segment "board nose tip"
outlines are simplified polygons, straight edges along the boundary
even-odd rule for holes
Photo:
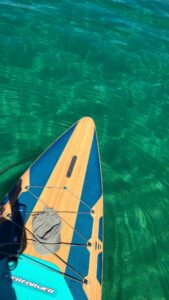
[[[95,128],[95,123],[93,119],[89,116],[85,116],[79,120],[79,122],[83,122],[83,123],[87,124],[87,125]]]

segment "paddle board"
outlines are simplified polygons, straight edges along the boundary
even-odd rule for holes
[[[88,117],[84,117],[72,126],[43,153],[29,168],[7,194],[1,203],[0,210],[0,300],[72,300],[100,300],[102,293],[102,263],[103,241],[103,197],[99,153],[95,125],[92,119]],[[56,218],[46,213],[45,209],[52,212],[58,214]],[[44,231],[40,239],[36,235],[36,230]],[[47,241],[52,231],[54,242]],[[57,220],[58,224],[50,225]],[[47,229],[52,225],[52,229]],[[56,235],[58,236],[55,242]]]

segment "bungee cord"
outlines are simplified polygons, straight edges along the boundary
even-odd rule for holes
[[[39,241],[29,229],[24,226],[25,227],[23,227],[19,225],[12,219],[12,215],[8,214],[7,216],[13,224],[22,230],[25,229],[28,233],[32,235],[33,239],[26,239],[33,242],[29,242],[26,244],[32,244],[35,242],[39,243],[44,247],[54,256],[58,259],[64,264],[73,272],[81,278],[82,279],[79,279],[66,273],[67,272],[62,272],[53,268],[42,264],[36,261],[33,261],[33,263],[40,264],[44,267],[51,270],[56,272],[64,276],[83,284],[87,284],[87,280],[85,279],[83,275],[76,270],[69,264],[57,254],[48,248],[47,245],[51,245],[58,244],[70,246],[81,247],[85,247],[92,246],[92,244],[78,231],[61,216],[60,217],[63,222],[68,226],[86,242],[87,243],[74,243],[62,242],[53,243],[43,242]],[[57,189],[66,191],[72,195],[75,198],[89,209],[89,211],[88,212],[82,211],[83,212],[73,211],[56,211],[59,213],[66,213],[83,215],[89,215],[94,214],[94,210],[82,200],[78,197],[65,186],[64,187],[54,186],[39,186],[33,185],[35,186],[25,186],[25,188],[29,194],[30,194],[36,199],[41,202],[44,206],[49,207],[41,198],[36,196],[30,189],[30,188],[53,189]],[[10,257],[12,256],[16,256],[17,258],[21,258],[16,253],[14,254],[1,251],[0,250],[0,254],[7,255]],[[10,243],[0,243],[0,248],[5,246],[6,245],[19,245],[22,243],[12,243],[8,242]],[[33,212],[26,212],[26,214],[33,215],[33,216],[44,212],[42,211],[35,211]],[[30,258],[23,254],[21,255],[25,257],[29,260],[30,260]]]
[[[58,255],[47,247],[47,246],[43,244],[45,243],[42,243],[43,247],[44,247],[52,254],[61,261],[72,271],[82,279],[80,280],[66,273],[62,272],[58,270],[58,271],[56,270],[58,273],[67,277],[75,279],[80,282],[87,284],[86,281],[86,279],[84,279],[84,276],[76,270],[74,268]],[[12,218],[8,214],[8,217],[14,225],[18,227],[19,229],[23,230],[22,226],[21,226],[14,222]],[[41,243],[34,235],[29,229],[24,226],[24,229],[31,234],[36,241],[41,244]],[[11,254],[10,255],[11,257]]]
[[[87,242],[88,240],[78,231],[61,216],[60,215],[61,220],[66,224],[75,232],[84,240]],[[36,199],[39,201],[45,206],[49,208],[50,208],[41,198],[36,196],[33,192],[28,189],[27,191]]]
[[[60,187],[62,186],[35,186],[37,185],[33,186],[31,185],[29,186],[25,186],[25,189],[28,190],[31,188],[35,188],[48,189],[58,189],[67,191],[69,193],[80,202],[86,206],[90,211],[90,213],[94,213],[94,212],[91,207],[87,204],[81,199],[77,196],[70,190],[69,189],[68,187],[64,186]]]

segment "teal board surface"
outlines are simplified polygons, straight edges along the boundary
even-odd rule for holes
[[[54,265],[50,263],[45,262],[39,259],[29,256],[25,255],[21,255],[19,258],[17,268],[14,270],[9,272],[7,265],[7,259],[2,259],[0,262],[0,300],[22,300],[24,299],[29,300],[73,300],[73,298],[68,287],[64,277],[57,272],[58,268]],[[53,272],[51,269],[48,268],[53,268]]]

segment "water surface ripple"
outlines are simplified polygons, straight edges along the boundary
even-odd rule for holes
[[[0,2],[0,152],[0,196],[2,196],[29,165],[53,140],[78,119],[85,115],[89,115],[94,118],[97,126],[103,170],[105,222],[105,245],[104,266],[103,299],[122,300],[160,300],[169,299],[169,188],[169,125],[169,1],[159,0],[96,0],[80,1],[70,0],[56,1],[34,0],[24,1],[5,0]]]

